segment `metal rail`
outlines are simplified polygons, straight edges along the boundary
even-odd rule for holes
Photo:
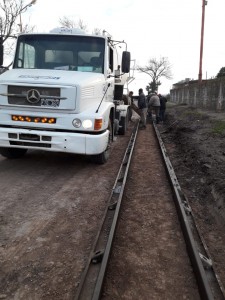
[[[108,262],[116,229],[120,208],[127,177],[128,172],[133,151],[137,135],[139,122],[137,122],[134,127],[127,147],[118,173],[112,190],[108,200],[108,205],[106,208],[102,223],[93,246],[91,253],[89,257],[88,262],[84,271],[74,300],[90,300],[88,299],[96,300],[100,298],[104,279],[106,272]]]
[[[170,180],[174,194],[174,199],[180,221],[188,252],[196,277],[200,293],[201,299],[207,300],[216,299],[220,300],[225,299],[224,289],[220,280],[218,276],[215,272],[212,261],[209,254],[205,243],[196,225],[192,211],[187,199],[183,193],[180,186],[171,163],[166,150],[158,129],[155,123],[153,121],[153,125],[160,147],[161,151]]]

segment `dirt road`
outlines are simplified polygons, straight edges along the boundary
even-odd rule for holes
[[[111,160],[105,165],[93,165],[82,156],[36,151],[29,151],[22,159],[10,160],[0,157],[0,269],[0,299],[71,299],[74,290],[79,282],[79,271],[84,267],[85,259],[85,254],[89,255],[89,250],[95,236],[91,234],[95,232],[105,207],[105,201],[112,187],[129,138],[129,130],[126,136],[119,136],[112,146]]]

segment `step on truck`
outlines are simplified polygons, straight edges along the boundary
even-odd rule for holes
[[[87,34],[81,30],[65,28],[57,28],[48,33],[38,33],[20,34],[17,39],[14,60],[11,68],[0,75],[0,155],[9,158],[18,158],[22,156],[30,149],[79,154],[89,156],[94,163],[104,164],[108,159],[110,151],[110,145],[113,141],[116,134],[125,134],[130,113],[130,107],[122,103],[123,88],[126,83],[130,69],[130,54],[124,41],[116,41],[105,31],[100,35]],[[0,48],[0,64],[3,64],[3,44]]]

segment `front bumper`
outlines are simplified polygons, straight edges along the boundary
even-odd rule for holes
[[[41,150],[57,152],[75,153],[76,154],[92,155],[99,154],[105,151],[108,145],[109,131],[107,130],[101,133],[97,134],[78,133],[64,132],[48,131],[28,129],[10,128],[0,128],[0,147],[15,148],[37,149]]]

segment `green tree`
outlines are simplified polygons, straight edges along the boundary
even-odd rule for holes
[[[222,67],[218,73],[216,77],[218,78],[223,77],[225,76],[225,67]]]
[[[158,90],[158,86],[162,83],[158,80],[161,78],[172,79],[171,65],[166,57],[160,57],[159,61],[155,58],[150,58],[146,66],[137,66],[137,70],[146,74],[150,76],[152,80],[146,88],[146,89],[150,94],[150,92],[154,92]]]

